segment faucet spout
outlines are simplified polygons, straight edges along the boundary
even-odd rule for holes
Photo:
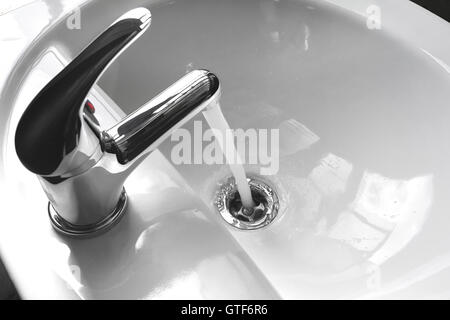
[[[127,195],[123,186],[125,180],[142,161],[148,155],[177,128],[181,126],[204,108],[219,98],[220,94],[219,80],[214,74],[206,70],[195,70],[187,74],[167,89],[108,130],[103,130],[84,110],[87,95],[99,77],[113,61],[120,54],[149,27],[151,19],[150,11],[144,8],[138,8],[125,13],[81,52],[78,56],[44,87],[32,101],[20,119],[16,132],[15,141],[16,151],[23,165],[37,175],[49,200],[48,211],[53,227],[59,232],[72,237],[91,237],[105,232],[117,223],[126,211]]]
[[[220,92],[219,80],[214,74],[206,70],[194,70],[183,77],[167,89],[153,99],[108,130],[102,132],[102,141],[105,152],[115,154],[120,164],[126,164],[132,161],[141,155],[151,152],[177,128],[181,126],[204,108],[215,100],[219,100]]]

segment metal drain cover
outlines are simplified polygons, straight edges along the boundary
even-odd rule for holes
[[[221,185],[215,196],[214,204],[218,211],[225,221],[234,227],[244,230],[255,230],[266,226],[272,222],[277,216],[279,208],[279,200],[277,195],[273,188],[266,183],[254,177],[248,177],[247,180],[249,184],[253,199],[256,204],[254,208],[244,208],[241,201],[237,188],[234,177],[230,177]]]

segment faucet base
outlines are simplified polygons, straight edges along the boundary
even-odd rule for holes
[[[87,225],[79,225],[73,224],[62,218],[49,202],[48,205],[48,212],[53,228],[58,232],[66,236],[77,238],[89,238],[98,236],[109,230],[117,224],[126,212],[127,200],[127,195],[124,188],[123,189],[118,202],[114,210],[106,217],[102,220],[96,223]]]

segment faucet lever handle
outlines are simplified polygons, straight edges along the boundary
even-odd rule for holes
[[[122,52],[148,28],[151,20],[150,11],[144,8],[136,8],[124,14],[111,25],[93,41],[41,90],[29,105],[19,121],[15,137],[16,151],[21,161],[27,169],[41,176],[55,176],[69,172],[75,164],[73,160],[68,161],[67,158],[74,158],[82,141],[81,140],[94,135],[86,134],[82,118],[84,102],[92,86],[111,63]],[[93,143],[84,143],[88,150],[82,150],[85,156],[89,157],[100,143],[98,140]]]

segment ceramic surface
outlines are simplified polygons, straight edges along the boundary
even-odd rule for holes
[[[89,1],[81,3],[81,30],[68,30],[66,20],[77,3],[36,1],[1,16],[0,21],[9,25],[2,78],[1,146],[2,192],[5,200],[0,215],[0,246],[5,262],[24,297],[139,298],[181,297],[206,298],[272,297],[291,298],[448,298],[450,293],[449,210],[450,171],[448,167],[450,126],[450,44],[442,40],[450,37],[450,24],[406,0],[250,1],[189,0],[183,1]],[[277,174],[263,177],[277,189],[281,201],[280,216],[266,229],[242,232],[224,224],[211,202],[219,181],[230,174],[225,166],[177,165],[170,160],[174,142],[167,140],[126,183],[131,198],[128,216],[116,229],[101,238],[74,242],[54,235],[47,218],[45,197],[35,177],[20,166],[11,145],[13,128],[24,107],[51,76],[53,63],[38,64],[49,50],[70,60],[96,35],[124,11],[142,5],[152,10],[152,25],[145,35],[111,66],[98,83],[97,95],[107,109],[116,104],[115,116],[131,112],[193,68],[208,68],[219,76],[222,86],[221,107],[232,128],[280,129],[280,160]],[[249,173],[259,173],[259,166],[246,166]],[[193,120],[183,127],[193,132]],[[220,278],[225,272],[232,281]]]

